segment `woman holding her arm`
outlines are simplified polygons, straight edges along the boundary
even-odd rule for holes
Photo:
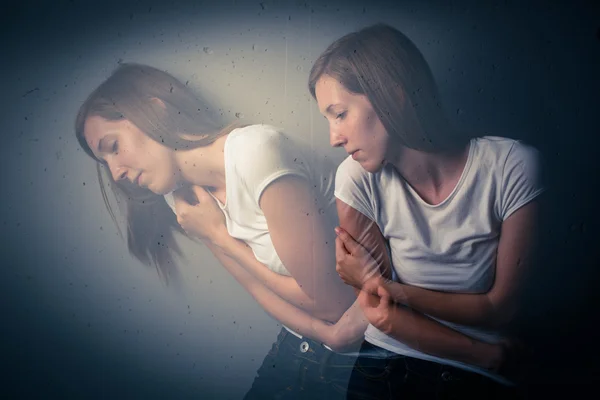
[[[335,227],[338,222],[333,191],[334,169],[315,154],[273,127],[261,125],[223,127],[208,111],[209,107],[192,93],[189,88],[167,73],[145,65],[123,64],[91,94],[81,107],[76,120],[76,135],[83,149],[97,161],[102,192],[110,212],[101,171],[109,171],[107,178],[110,186],[126,208],[129,250],[141,261],[155,263],[160,274],[165,278],[177,272],[170,257],[174,246],[173,231],[182,229],[190,236],[201,239],[223,265],[271,316],[277,319],[284,327],[262,365],[246,398],[275,398],[296,397],[326,398],[345,396],[344,374],[354,363],[354,354],[342,351],[361,339],[367,324],[350,288],[341,281],[335,271]],[[499,346],[477,343],[462,350],[478,364],[496,363]],[[440,338],[463,335],[452,332],[440,334]],[[171,199],[174,213],[169,209],[166,199]]]
[[[507,395],[513,382],[496,368],[484,368],[456,355],[462,340],[442,342],[437,337],[442,331],[453,330],[479,341],[498,344],[507,351],[510,343],[503,333],[518,310],[518,294],[531,263],[537,215],[537,198],[543,190],[540,183],[537,151],[521,142],[501,137],[469,137],[454,130],[442,112],[434,78],[422,54],[406,36],[390,26],[378,24],[344,36],[329,46],[315,62],[310,74],[309,88],[322,113],[329,122],[331,145],[342,147],[350,154],[337,169],[335,191],[341,227],[336,240],[338,271],[343,281],[360,290],[359,301],[369,322],[361,352],[380,348],[388,354],[388,359],[358,358],[349,385],[349,399],[356,392],[368,392],[381,399],[418,395],[422,398],[463,398],[472,394],[477,398]],[[380,274],[382,255],[388,247],[397,279],[393,281]],[[430,329],[412,324],[418,314],[438,323]]]

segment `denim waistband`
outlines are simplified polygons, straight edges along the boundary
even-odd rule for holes
[[[335,354],[351,357],[355,358],[359,356],[374,358],[389,358],[400,357],[400,355],[387,350],[364,341],[363,342],[359,349],[353,351],[343,352],[339,352],[332,349],[328,346],[312,339],[304,337],[282,324],[283,328],[282,331],[296,338],[298,342],[305,341],[313,346],[319,346]]]

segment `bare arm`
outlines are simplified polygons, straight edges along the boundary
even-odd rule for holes
[[[218,247],[211,243],[205,243],[214,255],[235,279],[248,291],[267,313],[284,325],[304,336],[311,338],[327,345],[336,350],[345,343],[340,343],[340,338],[336,337],[334,329],[327,323],[311,316],[305,312],[287,302],[278,296],[263,285],[254,277],[234,260],[227,255]]]
[[[416,311],[403,306],[391,305],[385,308],[384,314],[372,312],[365,299],[377,304],[381,301],[377,295],[367,294],[368,288],[359,295],[364,313],[371,324],[408,345],[423,352],[486,367],[496,364],[502,349],[497,345],[492,345],[478,341],[449,328]],[[391,270],[391,262],[387,254],[384,237],[376,224],[357,210],[338,199],[337,204],[341,227],[353,237],[358,238],[363,238],[362,246],[377,259],[382,260],[383,264],[379,268],[387,273]],[[384,250],[385,254],[376,254]]]
[[[314,307],[310,314],[324,316],[331,321],[337,321],[353,302],[352,290],[339,279],[335,269],[335,233],[332,226],[328,226],[325,219],[320,213],[318,202],[318,194],[305,178],[294,176],[285,176],[276,180],[265,189],[258,202],[264,213],[268,226],[272,242],[279,257],[304,293],[314,301]]]
[[[361,308],[358,300],[356,300],[332,327],[333,331],[331,334],[333,336],[332,341],[338,349],[343,349],[350,348],[353,344],[357,344],[363,341],[365,331],[369,323]]]
[[[509,324],[518,310],[518,300],[521,288],[531,267],[534,250],[538,212],[538,205],[535,201],[522,207],[503,222],[497,254],[495,282],[489,292],[482,294],[466,294],[441,292],[395,283],[388,283],[388,289],[394,300],[426,314],[451,322],[468,325],[495,328],[502,328]]]
[[[382,276],[389,281],[392,276],[392,266],[387,249],[386,241],[376,223],[352,207],[340,200],[336,198],[336,205],[341,227],[347,232],[368,251],[378,265]]]
[[[388,292],[379,288],[376,296],[364,290],[359,295],[359,300],[369,322],[386,334],[417,350],[436,356],[455,360],[493,370],[498,368],[502,364],[504,353],[501,345],[489,344],[475,340],[459,333],[410,309],[392,302]]]
[[[304,292],[294,278],[278,274],[274,272],[257,260],[249,246],[245,243],[228,235],[221,238],[218,245],[222,250],[262,284],[286,301],[306,311],[311,312],[315,309],[315,301]],[[319,315],[318,313],[314,316],[328,320],[327,315]]]

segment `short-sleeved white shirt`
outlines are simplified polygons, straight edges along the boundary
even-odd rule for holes
[[[516,140],[487,136],[471,140],[467,162],[455,190],[437,206],[426,203],[399,174],[393,165],[387,164],[378,173],[369,173],[350,157],[341,162],[336,175],[335,196],[375,222],[388,242],[394,271],[400,282],[432,290],[467,293],[486,293],[494,283],[496,256],[502,222],[518,209],[538,196],[543,190],[540,180],[539,155],[535,149]],[[370,324],[364,338],[371,343],[399,354],[448,364],[482,373],[500,381],[504,379],[482,369],[420,352],[383,333]],[[495,342],[500,338],[496,332],[437,320],[450,327],[482,341]]]
[[[334,194],[335,165],[324,156],[311,150],[307,144],[291,138],[276,128],[268,125],[252,125],[233,130],[227,137],[224,148],[226,183],[226,204],[218,203],[225,215],[228,232],[233,237],[244,241],[250,246],[256,258],[274,272],[287,276],[291,276],[277,254],[269,232],[265,216],[259,205],[260,197],[269,184],[284,176],[291,175],[301,176],[309,181],[314,190],[315,202],[319,207],[321,217],[327,220],[328,225],[333,229],[338,222]]]
[[[225,140],[224,149],[226,188],[226,200],[225,205],[213,196],[225,216],[228,233],[233,237],[243,241],[249,245],[258,261],[276,273],[287,276],[291,275],[279,258],[272,242],[265,216],[259,205],[260,197],[269,184],[284,176],[294,175],[306,178],[312,185],[320,215],[332,230],[338,223],[334,192],[335,166],[327,156],[314,151],[305,143],[292,139],[273,126],[265,125],[250,125],[241,128],[237,128],[230,132]],[[163,197],[175,213],[174,201],[171,192]]]
[[[259,205],[261,195],[269,184],[284,176],[293,175],[307,179],[313,190],[315,203],[318,207],[320,216],[332,231],[339,222],[337,215],[334,193],[335,165],[327,156],[313,149],[306,143],[291,138],[275,127],[268,125],[251,125],[237,128],[230,132],[225,140],[224,153],[226,188],[226,199],[224,204],[214,197],[225,216],[228,233],[233,237],[243,241],[251,248],[257,260],[276,273],[287,276],[291,275],[280,259],[272,242],[265,215]],[[171,194],[164,197],[175,213],[174,202]],[[298,333],[286,327],[294,335],[301,337]],[[334,265],[321,267],[335,269]]]

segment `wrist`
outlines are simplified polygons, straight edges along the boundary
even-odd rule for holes
[[[223,229],[213,235],[210,239],[211,243],[215,246],[219,248],[226,253],[230,253],[232,240],[233,239],[226,230]]]
[[[398,318],[397,313],[397,306],[391,303],[390,307],[389,312],[379,316],[377,319],[367,317],[367,319],[371,325],[372,325],[383,333],[389,336],[394,336],[394,319]]]
[[[320,319],[312,318],[311,328],[313,332],[313,336],[323,343],[331,346],[331,344],[335,338],[336,332],[335,325],[330,324]]]
[[[410,303],[406,289],[407,285],[389,280],[384,280],[383,285],[385,289],[389,292],[394,302],[405,305],[409,306]]]

